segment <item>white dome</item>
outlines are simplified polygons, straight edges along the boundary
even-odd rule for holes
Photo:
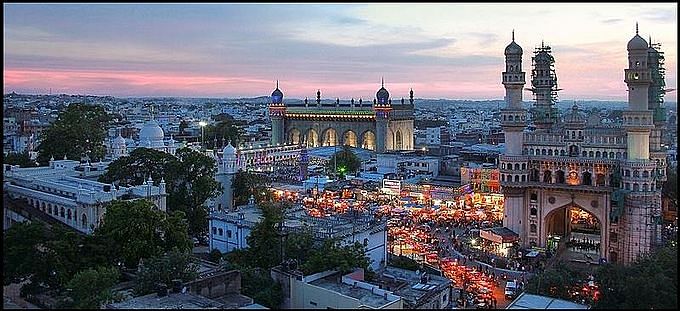
[[[114,144],[119,145],[125,145],[126,143],[125,138],[124,138],[119,134],[114,140]]]
[[[148,140],[152,142],[152,143],[160,141],[162,142],[164,138],[164,132],[160,126],[159,126],[158,122],[154,120],[149,120],[144,126],[141,130],[139,134],[139,139],[142,143]]]

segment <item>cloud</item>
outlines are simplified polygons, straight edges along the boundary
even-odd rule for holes
[[[622,22],[624,20],[621,18],[609,18],[611,19],[606,19],[601,21],[602,23],[607,24],[613,24]]]

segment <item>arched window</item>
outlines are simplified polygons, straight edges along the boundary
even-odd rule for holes
[[[560,150],[560,154],[561,156],[565,156],[566,154],[564,150]]]
[[[514,164],[514,169],[517,171],[521,170],[520,169],[520,165],[517,163]]]
[[[505,182],[505,174],[501,174],[501,181],[504,182]]]
[[[526,182],[526,175],[521,175],[521,180],[522,182]]]
[[[70,220],[72,219],[72,213],[71,209],[68,209],[67,212],[67,219]]]
[[[590,172],[586,171],[587,172],[583,172],[582,177],[582,184],[584,185],[588,185],[588,186],[592,185],[592,175]]]
[[[63,217],[61,218],[65,217],[65,211],[64,207],[61,207],[60,210],[60,217]]]
[[[537,232],[537,228],[536,224],[532,224],[531,223],[530,228],[531,233],[535,233]]]
[[[519,182],[519,175],[515,175],[514,180],[515,182]]]
[[[599,186],[605,186],[605,174],[604,174],[601,173],[596,175],[596,185]]]
[[[531,207],[530,214],[532,216],[536,216],[537,214],[537,208],[533,207],[532,209]]]
[[[542,155],[547,155],[547,150],[546,149],[542,149]]]
[[[633,177],[640,177],[639,170],[634,170],[633,173]]]
[[[602,157],[601,156],[601,152],[600,151],[596,151],[595,156],[598,158]]]
[[[553,153],[552,149],[549,149],[548,151],[548,155],[551,156],[553,155]]]
[[[613,159],[614,157],[615,159],[615,153],[614,152],[610,152],[609,154],[609,158]]]
[[[543,176],[543,182],[546,183],[552,183],[552,172],[549,170],[545,170]]]
[[[523,169],[521,170],[526,170],[526,163],[522,163],[521,168]]]
[[[222,228],[218,228],[218,235],[222,236],[223,234],[223,229]]]
[[[603,152],[602,154],[603,158],[608,158],[608,153],[607,152]]]
[[[582,151],[582,157],[587,157],[587,152],[586,151]]]
[[[535,182],[539,182],[540,173],[538,169],[532,169],[530,175],[530,181]]]
[[[556,183],[561,184],[565,183],[565,175],[564,171],[560,170],[559,169],[556,173]]]
[[[630,190],[630,183],[625,183],[625,190]]]
[[[643,170],[642,173],[642,177],[644,178],[648,178],[649,176],[649,172],[647,170]]]
[[[621,159],[621,154],[622,156],[621,152],[617,152],[616,155],[616,159]]]
[[[536,201],[537,199],[537,194],[535,193],[531,193],[530,196],[530,200],[532,201]]]
[[[643,191],[646,191],[644,192],[648,191],[648,189],[649,187],[647,183],[644,183],[642,187]]]
[[[630,177],[630,170],[626,169],[624,172],[624,176],[626,177]]]
[[[633,191],[639,191],[639,184],[637,183],[633,183]]]
[[[503,169],[507,168],[506,167],[506,164],[505,163],[501,163],[502,170]]]
[[[84,229],[88,228],[87,227],[87,217],[85,213],[84,212],[81,216],[81,227]]]

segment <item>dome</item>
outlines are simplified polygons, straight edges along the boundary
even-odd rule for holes
[[[647,41],[637,34],[628,42],[627,47],[628,52],[629,51],[634,50],[647,50],[649,47]]]
[[[376,94],[376,97],[378,101],[378,103],[382,104],[386,104],[388,102],[389,96],[389,92],[383,87],[381,87]]]
[[[505,55],[521,55],[523,52],[522,48],[513,40],[505,49]]]
[[[139,140],[142,142],[149,141],[154,142],[163,141],[164,137],[164,133],[163,129],[159,126],[158,122],[154,120],[149,120],[144,126],[141,130],[139,134]]]
[[[579,124],[581,123],[585,124],[586,120],[585,116],[579,112],[578,107],[575,103],[570,113],[566,115],[564,119],[565,123]]]
[[[278,88],[276,89],[275,89],[271,95],[273,97],[277,97],[282,98],[283,96],[282,90],[281,92]]]
[[[276,103],[278,104],[282,103],[283,99],[283,94],[281,90],[280,90],[278,86],[278,82],[277,80],[276,89],[272,92],[271,97],[271,99],[272,103]]]
[[[124,138],[119,134],[114,140],[113,142],[115,146],[116,145],[121,146],[126,144],[125,138]]]
[[[236,155],[236,148],[234,148],[231,144],[231,142],[230,141],[228,145],[224,147],[223,152],[223,158],[225,158],[228,156],[235,157]]]

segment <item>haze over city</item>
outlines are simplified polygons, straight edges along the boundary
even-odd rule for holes
[[[553,47],[561,99],[627,100],[622,70],[626,65],[626,43],[635,32],[635,22],[639,22],[640,35],[661,43],[666,56],[666,85],[675,89],[677,77],[677,4],[526,4],[361,4],[312,5],[214,4],[192,5],[177,4],[119,5],[91,4],[4,4],[4,92],[86,94],[124,96],[244,97],[268,95],[278,79],[287,98],[313,97],[319,88],[327,98],[371,97],[383,76],[391,92],[405,96],[412,87],[419,98],[502,99],[504,92],[499,83],[503,66],[503,49],[510,41],[513,28],[516,41],[525,48],[524,67],[529,72],[533,49],[543,41]],[[676,92],[666,95],[666,101],[676,101]]]

